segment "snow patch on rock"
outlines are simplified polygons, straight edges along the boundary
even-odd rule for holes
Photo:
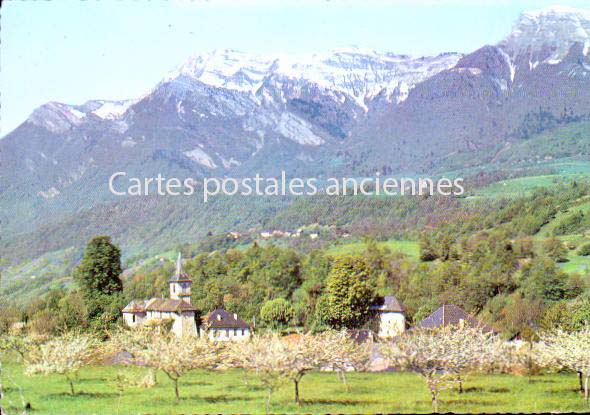
[[[119,118],[126,112],[128,108],[136,102],[135,100],[126,100],[122,101],[97,101],[103,105],[91,112],[95,115],[103,119],[112,120]]]
[[[217,168],[217,166],[211,157],[204,151],[201,148],[197,147],[192,150],[183,152],[184,155],[190,159],[208,168],[213,169]]]
[[[55,197],[60,194],[59,189],[58,191],[55,187],[51,187],[45,191],[39,191],[37,194],[42,197],[46,199],[54,198]]]
[[[309,124],[304,120],[296,116],[291,113],[283,112],[276,130],[285,137],[303,145],[318,146],[324,143],[324,140],[314,134]]]
[[[220,158],[224,168],[228,169],[234,166],[240,166],[241,164],[242,163],[232,157],[228,160],[222,157],[220,154],[216,153],[216,155]]]

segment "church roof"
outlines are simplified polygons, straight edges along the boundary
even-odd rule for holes
[[[191,279],[189,275],[183,271],[181,253],[179,253],[178,256],[176,264],[176,268],[175,272],[171,278],[170,278],[169,282],[191,282]]]
[[[124,308],[123,308],[122,312],[127,313],[145,313],[145,309],[146,301],[142,300],[133,300]]]
[[[242,320],[237,317],[237,314],[233,314],[221,308],[217,308],[206,315],[202,319],[204,324],[210,328],[236,328],[245,329],[250,328],[249,324]]]
[[[195,307],[184,300],[174,299],[153,298],[149,300],[133,300],[121,311],[124,313],[144,313],[148,311],[175,312],[192,311],[196,311]]]
[[[394,296],[390,295],[391,296],[385,296],[378,299],[374,304],[370,306],[370,309],[374,311],[385,312],[393,312],[404,313],[405,309],[402,303]]]
[[[196,308],[192,305],[185,301],[180,299],[166,299],[154,298],[149,301],[146,305],[145,310],[148,311],[175,312],[192,311],[196,311]]]

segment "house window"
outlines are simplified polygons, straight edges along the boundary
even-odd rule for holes
[[[233,335],[236,336],[237,334],[237,329],[233,329]]]
[[[136,321],[136,317],[134,313],[132,316],[132,322],[135,323]]]
[[[245,330],[243,329],[241,329],[241,335],[243,336],[245,334]]]
[[[173,293],[175,293],[175,283],[174,285],[173,283],[172,288]]]

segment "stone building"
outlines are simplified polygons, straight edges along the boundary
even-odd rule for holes
[[[369,307],[374,316],[373,323],[373,328],[379,338],[384,339],[389,339],[397,336],[405,332],[406,328],[406,324],[405,311],[404,307],[398,299],[394,295],[382,297]]]
[[[196,309],[191,303],[192,279],[183,271],[181,255],[179,254],[176,265],[176,271],[169,281],[169,292],[170,298],[152,298],[148,300],[132,300],[122,311],[123,317],[125,322],[128,326],[133,327],[140,325],[159,324],[169,322],[171,323],[171,330],[178,336],[198,336],[196,321]]]

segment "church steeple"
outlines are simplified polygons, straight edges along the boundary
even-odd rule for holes
[[[190,304],[191,300],[191,295],[192,281],[188,274],[183,271],[181,254],[179,253],[176,263],[176,267],[174,275],[170,278],[169,282],[170,290],[170,298],[183,300]]]
[[[179,251],[176,263],[176,269],[175,276],[179,276],[182,272],[182,261],[181,254]]]

